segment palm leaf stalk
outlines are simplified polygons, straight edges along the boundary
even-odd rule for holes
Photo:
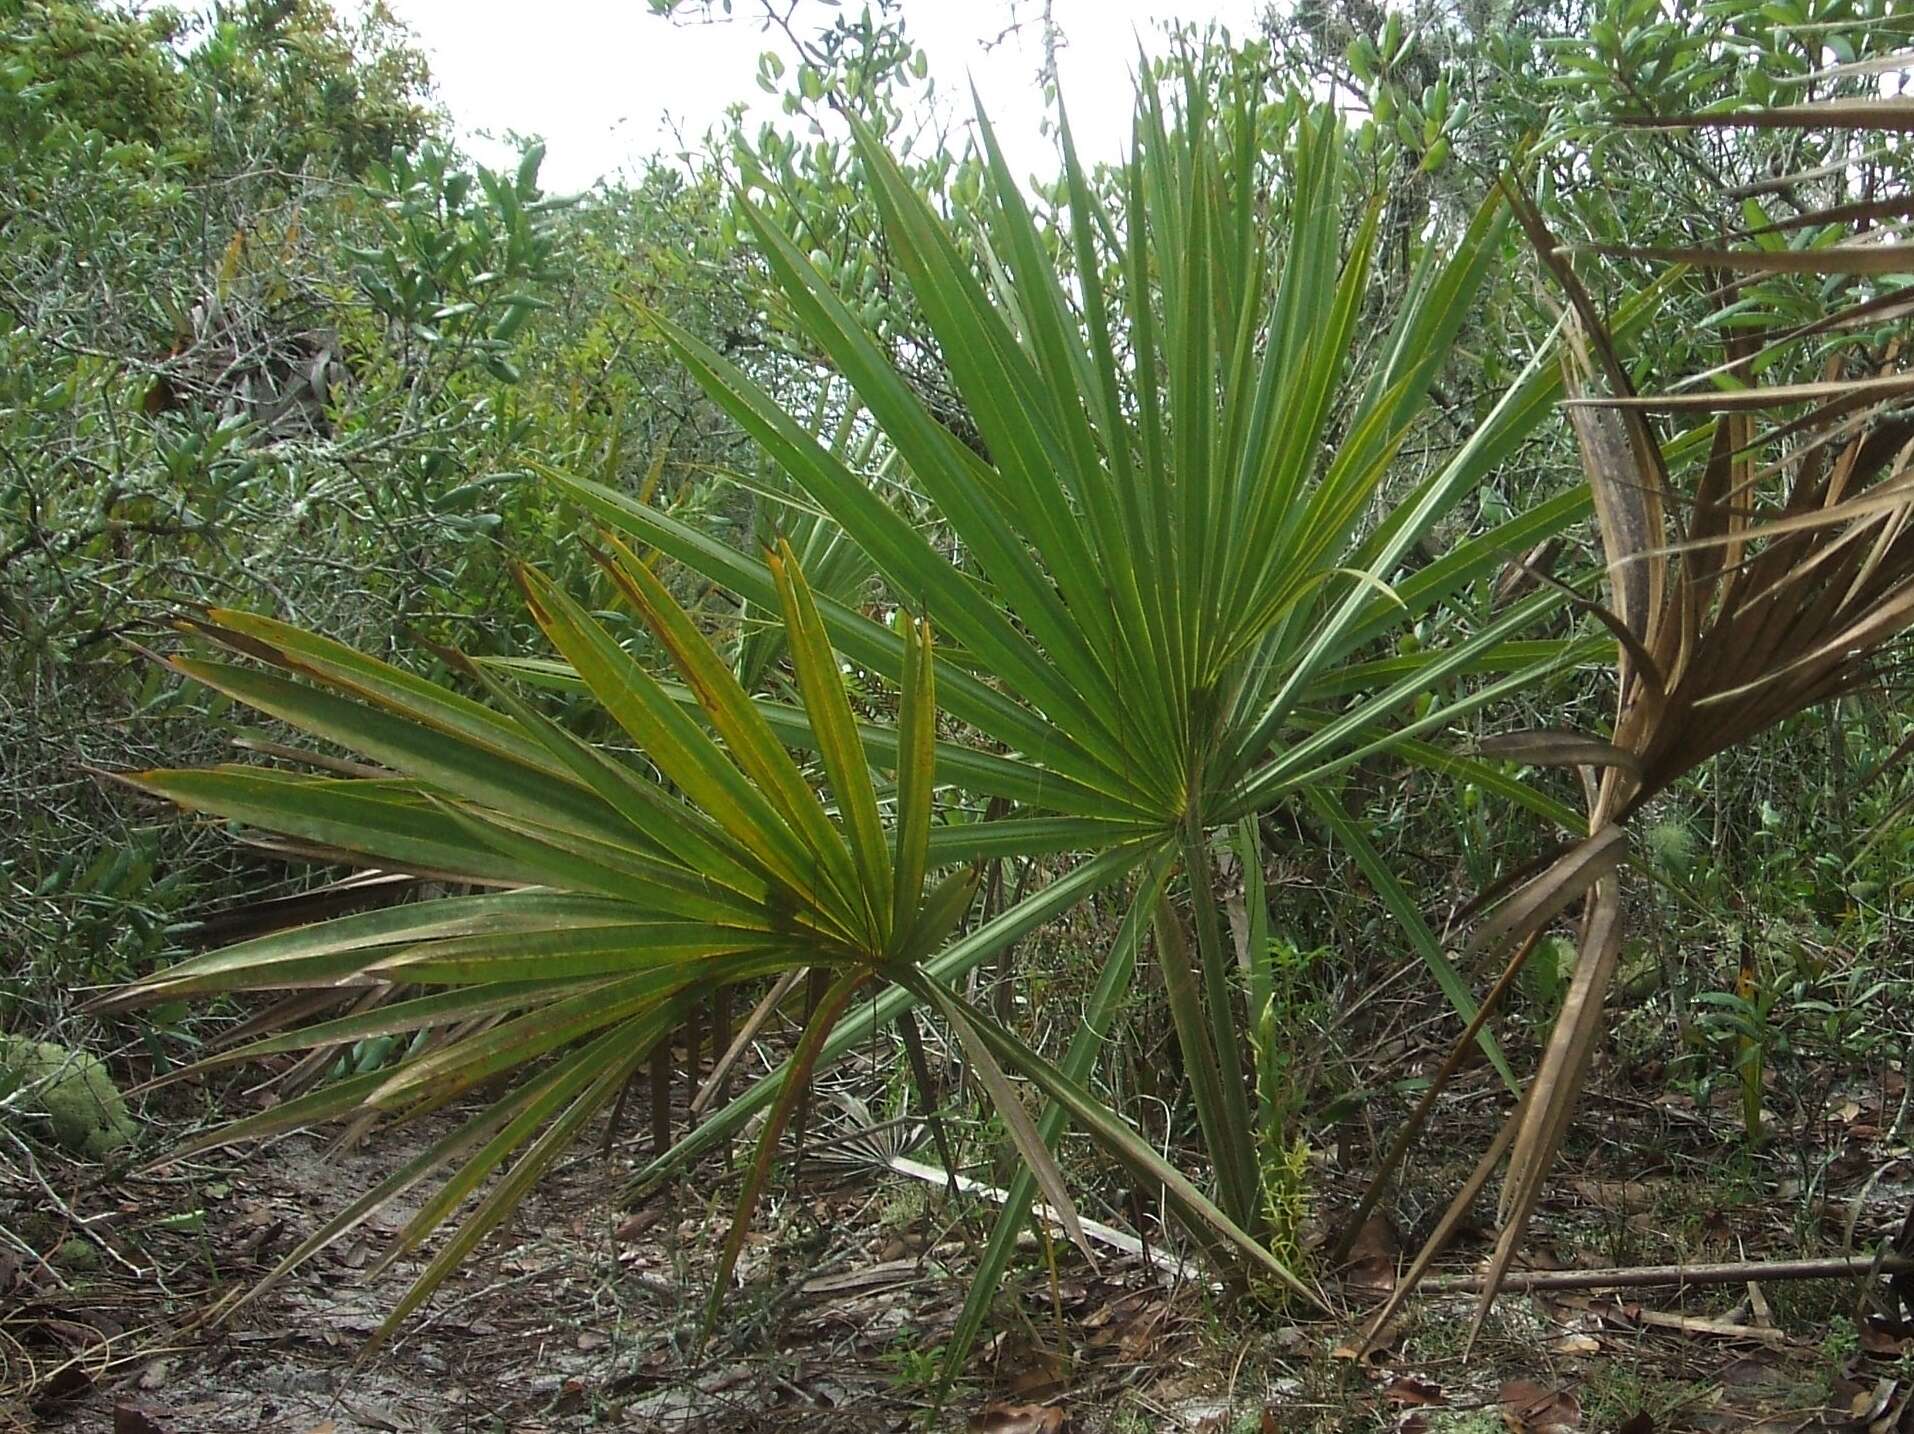
[[[1810,324],[1778,325],[1770,338],[1729,337],[1714,388],[1686,381],[1660,393],[1637,393],[1592,300],[1540,217],[1518,200],[1525,226],[1569,299],[1584,340],[1569,351],[1571,417],[1603,536],[1612,596],[1606,620],[1618,633],[1618,716],[1608,738],[1559,733],[1518,735],[1530,761],[1581,765],[1590,770],[1587,835],[1503,898],[1485,920],[1477,944],[1530,943],[1558,913],[1582,904],[1580,950],[1562,1010],[1525,1096],[1372,1327],[1372,1338],[1409,1294],[1506,1151],[1498,1213],[1502,1228],[1482,1281],[1477,1331],[1510,1267],[1565,1133],[1603,1025],[1626,922],[1623,858],[1628,820],[1699,765],[1808,709],[1877,683],[1880,656],[1914,624],[1914,429],[1903,408],[1914,377],[1881,296],[1841,285],[1859,276],[1914,276],[1914,250],[1905,245],[1837,243],[1830,213],[1802,215],[1800,247],[1611,249],[1625,257],[1688,266],[1714,277],[1724,305],[1740,299],[1733,276],[1821,275],[1832,283],[1827,312]],[[1844,102],[1658,121],[1662,124],[1891,130],[1893,105]],[[1705,455],[1679,480],[1650,424],[1657,415],[1691,423]],[[1818,358],[1810,342],[1846,327],[1862,333]],[[1804,381],[1757,381],[1807,363],[1820,371]]]

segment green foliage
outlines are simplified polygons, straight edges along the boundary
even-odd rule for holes
[[[52,1262],[68,1271],[84,1274],[99,1270],[105,1262],[99,1246],[78,1237],[64,1240],[52,1254]]]
[[[1648,827],[1642,837],[1644,847],[1651,860],[1669,874],[1676,877],[1685,877],[1690,874],[1696,855],[1696,843],[1692,833],[1685,823],[1677,819],[1670,819]]]
[[[1186,29],[1146,72],[1128,162],[1086,171],[1058,109],[1059,174],[1013,175],[987,124],[971,146],[926,129],[927,66],[895,8],[778,11],[758,80],[784,114],[751,134],[734,117],[703,159],[560,200],[538,188],[539,150],[494,173],[456,152],[412,42],[378,4],[345,21],[320,0],[251,0],[194,20],[70,0],[0,0],[0,644],[7,932],[29,956],[4,987],[9,1026],[54,1029],[82,986],[143,976],[135,1042],[162,1073],[198,1044],[208,1016],[186,999],[284,989],[311,975],[395,983],[392,1001],[236,1053],[339,1047],[306,1091],[215,1139],[378,1109],[418,1115],[458,1099],[458,1133],[315,1233],[288,1268],[404,1190],[446,1176],[394,1252],[415,1248],[493,1171],[500,1181],[395,1319],[490,1228],[692,1006],[720,987],[815,971],[807,1026],[786,1061],[639,1174],[655,1183],[768,1114],[739,1212],[746,1216],[813,1069],[916,1006],[948,1030],[1023,1159],[950,1345],[898,1367],[913,1388],[959,1372],[1031,1206],[1116,1171],[1170,1196],[1205,1251],[1290,1278],[1324,1127],[1370,1093],[1323,1036],[1400,958],[1461,1020],[1484,985],[1425,913],[1524,867],[1581,820],[1575,774],[1464,753],[1486,718],[1594,732],[1611,718],[1613,637],[1514,560],[1594,592],[1578,455],[1560,422],[1556,319],[1493,186],[1509,168],[1647,373],[1711,369],[1730,339],[1816,319],[1836,288],[1788,274],[1750,274],[1725,310],[1701,272],[1660,276],[1627,244],[1687,244],[1697,209],[1766,254],[1828,245],[1846,183],[1901,181],[1901,150],[1853,155],[1816,132],[1630,129],[1625,117],[1873,93],[1877,75],[1816,73],[1905,43],[1892,7],[1872,2],[1298,7],[1241,44]],[[1914,786],[1895,709],[1860,692],[1671,784],[1630,859],[1660,881],[1638,904],[1654,1006],[1632,1012],[1631,1043],[1689,1037],[1675,1079],[1735,1082],[1750,1135],[1792,1064],[1886,1051]],[[304,888],[338,857],[388,870],[534,888],[416,903],[177,961],[186,922],[220,897]],[[263,852],[97,793],[76,757],[269,837]],[[191,631],[242,656],[157,668],[121,648],[210,605]],[[1803,377],[1844,344],[1897,338],[1896,313],[1756,362],[1747,379]],[[1563,1009],[1575,951],[1551,931],[1520,978],[1526,1017]],[[1715,426],[1677,416],[1654,434],[1672,469],[1707,461]],[[1511,1083],[1539,1023],[1501,1020],[1477,1039]],[[464,1015],[525,1038],[428,1043]],[[991,1014],[951,993],[997,962]],[[198,772],[234,736],[262,761]],[[1128,1082],[1143,1049],[1164,1068],[1141,1102]],[[963,911],[972,881],[997,891],[975,927]],[[341,748],[383,772],[344,776]]]
[[[529,319],[551,302],[535,290],[553,279],[551,260],[556,243],[555,202],[543,197],[536,181],[543,151],[536,146],[525,153],[514,176],[463,168],[438,144],[426,144],[415,159],[398,150],[388,163],[371,166],[368,189],[378,199],[377,243],[353,249],[352,278],[391,330],[391,357],[413,383],[440,352],[453,367],[472,362],[503,382],[517,384],[522,374],[507,355]]]
[[[158,9],[142,17],[78,0],[8,0],[0,6],[0,39],[6,63],[0,73],[0,122],[12,143],[26,150],[69,147],[78,136],[96,135],[106,144],[154,152],[177,140],[189,114],[189,89],[167,47],[185,24],[176,10]]]
[[[1573,942],[1559,935],[1544,937],[1523,967],[1521,978],[1525,993],[1538,1009],[1544,1021],[1550,1020],[1559,1009],[1574,967],[1575,947]]]
[[[802,704],[773,724],[644,564],[612,539],[599,562],[665,651],[721,745],[585,611],[533,569],[518,577],[540,628],[659,777],[582,742],[462,659],[502,713],[287,625],[216,610],[196,628],[205,638],[317,685],[226,663],[175,658],[179,672],[399,775],[371,780],[229,768],[149,772],[127,779],[149,793],[385,869],[427,869],[506,893],[426,902],[299,928],[185,962],[133,986],[127,999],[150,1002],[215,991],[288,989],[319,977],[423,986],[433,993],[298,1029],[200,1062],[193,1073],[266,1054],[433,1028],[477,1015],[513,1013],[428,1050],[418,1043],[391,1071],[373,1067],[199,1140],[205,1146],[357,1112],[417,1116],[550,1054],[560,1057],[320,1230],[277,1268],[276,1279],[455,1157],[462,1163],[409,1226],[391,1257],[420,1245],[492,1171],[524,1147],[514,1166],[389,1314],[388,1331],[450,1274],[684,1017],[687,1007],[720,987],[790,971],[810,971],[823,987],[781,1084],[746,1179],[711,1299],[715,1316],[780,1137],[853,996],[875,983],[934,1006],[958,1034],[1007,1131],[1079,1245],[1082,1236],[1063,1180],[998,1062],[1006,1060],[1065,1102],[1085,1099],[1012,1036],[963,1004],[943,983],[1014,937],[1019,923],[1000,918],[971,939],[944,945],[972,902],[977,873],[963,867],[929,883],[955,856],[932,829],[937,719],[927,625],[901,620],[901,692],[888,762],[895,781],[891,829],[886,832],[862,741],[814,600],[786,544],[769,557]],[[1139,1179],[1165,1181],[1182,1208],[1229,1240],[1266,1274],[1295,1285],[1295,1277],[1141,1141],[1118,1133],[1113,1142]],[[820,758],[828,793],[809,785],[783,744],[795,726]]]
[[[729,437],[620,300],[629,285],[701,333],[743,332],[752,325],[740,263],[716,245],[719,177],[660,165],[633,186],[572,204],[538,190],[536,152],[501,174],[470,165],[438,133],[415,50],[380,6],[343,21],[323,4],[231,6],[211,19],[135,18],[105,4],[37,0],[0,9],[0,122],[0,206],[7,215],[0,315],[0,737],[10,754],[0,811],[21,840],[0,857],[24,961],[7,973],[8,992],[59,1011],[77,985],[128,977],[177,944],[179,929],[228,892],[309,878],[232,854],[213,833],[166,825],[101,796],[81,769],[209,758],[220,740],[204,721],[221,710],[126,649],[184,606],[223,602],[262,607],[389,651],[402,631],[508,651],[532,631],[513,622],[503,534],[588,596],[600,596],[572,526],[529,474],[534,457],[584,465],[619,483],[667,466],[664,497],[726,457]],[[682,493],[688,515],[710,506],[713,486],[702,481]]]
[[[1265,1141],[1259,1155],[1259,1186],[1264,1206],[1263,1223],[1269,1247],[1278,1259],[1293,1268],[1308,1268],[1301,1240],[1314,1205],[1311,1193],[1311,1147],[1306,1139],[1298,1135],[1286,1147]]]
[[[212,126],[233,132],[237,141],[279,171],[292,175],[316,169],[358,177],[395,154],[413,151],[440,127],[440,118],[429,101],[427,63],[384,0],[371,0],[347,20],[326,0],[243,0],[214,6],[196,43],[185,48],[184,65],[199,83],[198,101],[212,109]]]
[[[356,1039],[506,1004],[531,1008],[498,1032],[337,1081],[312,1105],[241,1123],[243,1133],[354,1107],[430,1109],[484,1077],[550,1050],[573,1053],[481,1125],[488,1143],[447,1188],[467,1188],[549,1119],[509,1180],[432,1266],[396,1320],[446,1273],[666,1031],[687,999],[797,963],[830,979],[783,1082],[740,1205],[740,1228],[767,1173],[770,1148],[850,997],[877,977],[951,1024],[1050,1205],[1074,1217],[1047,1148],[1067,1111],[1117,1160],[1170,1186],[1175,1208],[1296,1290],[1304,1287],[1245,1230],[1295,1226],[1300,1145],[1273,1144],[1266,1191],[1245,1100],[1246,1043],[1220,938],[1207,833],[1394,742],[1386,724],[1440,674],[1483,659],[1544,604],[1523,603],[1452,648],[1419,653],[1401,678],[1332,688],[1356,699],[1325,720],[1308,685],[1391,625],[1490,576],[1498,537],[1388,591],[1402,555],[1544,408],[1545,369],[1447,466],[1413,489],[1366,535],[1361,527],[1501,232],[1486,209],[1445,262],[1431,255],[1371,351],[1354,343],[1374,220],[1339,254],[1344,137],[1329,116],[1262,112],[1242,76],[1189,66],[1174,98],[1148,88],[1138,118],[1148,144],[1118,185],[1128,246],[1106,255],[1099,236],[1118,233],[1066,148],[1077,273],[1117,275],[1073,314],[1056,263],[986,128],[991,181],[984,233],[1005,262],[994,281],[1026,331],[1011,331],[940,219],[868,126],[852,121],[887,237],[942,348],[987,460],[941,426],[802,252],[755,204],[741,206],[794,314],[851,385],[924,496],[977,559],[969,576],[933,549],[808,427],[707,341],[658,317],[677,354],[897,594],[914,596],[966,657],[995,671],[1001,696],[959,665],[941,687],[951,715],[1027,756],[935,741],[921,619],[894,633],[835,604],[814,605],[787,543],[761,564],[703,543],[684,522],[595,484],[566,483],[597,514],[780,612],[801,699],[771,725],[647,566],[628,552],[602,561],[726,744],[710,747],[602,625],[546,577],[521,577],[538,623],[609,717],[693,805],[661,828],[661,797],[487,678],[501,718],[292,628],[216,610],[201,634],[366,701],[366,708],[224,664],[173,664],[205,685],[404,775],[398,786],[225,772],[145,774],[143,789],[372,863],[616,899],[711,928],[670,938],[674,968],[657,970],[649,936],[581,937],[515,926],[508,950],[412,948],[402,976],[456,988],[379,1015]],[[1094,1043],[1061,1071],[922,973],[964,900],[917,897],[930,864],[1088,849],[1085,892],[1148,859],[1152,872],[1129,941],[1153,920],[1168,999],[1221,1185],[1220,1210],[1082,1084]],[[487,321],[406,259],[471,266],[455,239],[413,244],[404,223],[457,213],[465,193],[430,156],[395,192],[384,267],[360,272],[390,320],[431,349],[455,341],[425,319]],[[387,917],[302,953],[281,941],[189,963],[138,988],[145,999],[279,985],[310,967],[392,973]],[[855,727],[830,642],[901,689],[894,725]],[[1058,908],[1056,885],[937,957],[940,978]],[[1014,806],[998,821],[931,824],[932,754],[950,782]],[[838,836],[784,747],[814,753],[837,801]],[[1180,851],[1196,935],[1194,955],[1160,880]],[[1004,1066],[1050,1093],[1060,1114],[1030,1126]],[[866,763],[897,772],[896,803],[886,835]],[[1257,212],[1278,179],[1288,237],[1278,249]],[[1544,535],[1575,511],[1560,505],[1511,529]],[[437,914],[420,906],[393,930],[430,937]],[[1424,728],[1473,710],[1473,695],[1420,715]],[[700,1129],[706,1141],[754,1107],[742,1100]],[[1223,506],[1245,514],[1229,536],[1203,515]],[[404,1243],[421,1240],[453,1202],[440,1199]],[[1424,953],[1468,1008],[1432,942]],[[535,1000],[524,981],[560,984]]]

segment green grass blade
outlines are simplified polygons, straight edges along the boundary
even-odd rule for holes
[[[1472,1021],[1478,1006],[1462,977],[1451,963],[1416,906],[1360,826],[1334,794],[1313,785],[1305,789],[1305,799],[1356,862],[1425,964],[1464,1025]],[[1515,1077],[1494,1035],[1486,1026],[1477,1035],[1478,1044],[1511,1091],[1519,1091]]]
[[[1259,820],[1252,815],[1237,822],[1233,844],[1242,875],[1247,949],[1246,997],[1247,1027],[1258,1067],[1257,1078],[1259,1129],[1264,1141],[1273,1141],[1283,1134],[1263,1067],[1274,1055],[1263,1049],[1260,1034],[1274,998],[1273,961],[1263,850]]]
[[[1110,818],[1137,815],[1135,807],[1015,755],[983,751],[942,739],[935,744],[936,766],[941,778],[968,792],[1003,798],[1017,804],[1066,814]],[[581,693],[586,690],[568,664],[550,659],[478,658],[474,663],[482,670],[507,674],[533,686],[569,693]],[[753,702],[781,741],[793,749],[814,751],[817,743],[807,715],[800,706],[755,696]],[[899,760],[899,732],[895,726],[860,722],[858,730],[871,766],[894,771]],[[938,671],[938,700],[944,711],[960,717],[945,700],[952,677],[973,680],[944,663]],[[682,687],[664,683],[664,690],[686,710],[697,707],[695,697]],[[840,643],[841,633],[824,615],[835,646],[855,663],[857,659]],[[871,668],[883,675],[884,667]]]
[[[1060,1170],[1024,1106],[1020,1096],[973,1025],[956,997],[934,982],[924,982],[918,989],[919,996],[934,1004],[957,1033],[992,1107],[998,1114],[1025,1164],[1060,1223],[1094,1269],[1096,1263]]]
[[[659,550],[759,607],[775,612],[780,602],[768,566],[732,549],[683,522],[602,485],[541,465],[538,470],[601,522]],[[1122,789],[1101,766],[1079,752],[1039,714],[1026,708],[974,675],[947,664],[940,678],[941,703],[948,712],[1036,762],[1086,782],[1088,789],[1117,795]],[[894,681],[901,680],[903,642],[886,627],[839,603],[820,598],[818,606],[836,647],[853,661]],[[906,594],[914,601],[940,605],[940,596],[913,588]],[[997,671],[993,648],[974,649]],[[859,545],[869,551],[867,539],[859,537]]]
[[[526,1065],[537,1057],[660,1006],[665,997],[683,983],[676,972],[644,972],[592,987],[584,993],[553,1001],[528,1013],[409,1060],[385,1076],[383,1083],[367,1098],[369,1104],[388,1110],[418,1100],[427,1100],[467,1090],[494,1075]]]
[[[766,879],[750,858],[709,818],[599,748],[576,737],[521,698],[485,664],[471,664],[470,671],[499,705],[511,713],[522,729],[539,741],[577,780],[591,789],[630,825],[634,836],[645,846],[678,862],[703,884],[719,883],[747,901],[761,902],[770,890]],[[585,688],[566,664],[575,692]],[[696,701],[687,694],[680,706]]]
[[[349,1043],[380,1036],[424,1030],[476,1017],[521,1009],[540,1000],[570,994],[582,984],[555,978],[493,983],[477,989],[458,989],[376,1006],[368,1011],[302,1026],[292,1031],[223,1050],[166,1074],[166,1082],[195,1079],[211,1071],[270,1055]]]
[[[555,774],[541,753],[541,765],[530,764],[391,712],[372,707],[267,672],[180,657],[169,664],[185,676],[326,741],[334,742],[398,773],[427,781],[446,791],[493,808],[556,823],[561,821],[605,835],[616,835],[622,824],[595,794],[575,783],[568,774]]]
[[[216,639],[236,634],[248,641],[238,649],[344,691],[467,742],[486,747],[507,758],[555,771],[536,745],[514,730],[512,720],[433,682],[320,635],[263,616],[226,609],[212,609],[204,622],[192,624],[191,630]]]

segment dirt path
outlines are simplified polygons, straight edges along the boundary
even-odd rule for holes
[[[615,1213],[605,1199],[642,1154],[635,1137],[608,1161],[590,1140],[390,1342],[366,1356],[367,1341],[423,1262],[376,1266],[414,1206],[396,1203],[209,1333],[186,1328],[214,1299],[256,1281],[295,1241],[435,1134],[430,1128],[392,1133],[343,1153],[308,1134],[108,1183],[81,1167],[0,1171],[0,1227],[52,1262],[0,1245],[0,1426],[126,1434],[634,1431],[879,1431],[924,1427],[940,1347],[954,1322],[988,1213],[915,1181],[815,1159],[766,1201],[710,1344],[695,1337],[734,1187],[713,1167],[633,1212]],[[1466,1298],[1420,1299],[1374,1360],[1355,1362],[1345,1348],[1364,1307],[1387,1289],[1412,1234],[1381,1228],[1332,1289],[1345,1311],[1319,1323],[1188,1283],[1170,1287],[1139,1259],[1110,1255],[1093,1271],[1065,1243],[1033,1251],[1000,1301],[993,1335],[934,1427],[1028,1434],[1074,1431],[1402,1430],[1415,1434],[1488,1434],[1492,1431],[1914,1429],[1914,1334],[1883,1284],[1871,1314],[1851,1284],[1505,1297],[1472,1359],[1462,1358]],[[1721,1151],[1713,1112],[1612,1100],[1608,1127],[1557,1185],[1534,1253],[1544,1266],[1803,1252],[1801,1209],[1824,1209],[1828,1228],[1855,1217],[1860,1243],[1899,1224],[1914,1188],[1914,1155],[1881,1148],[1883,1098],[1831,1105],[1814,1205],[1787,1185],[1782,1155],[1713,1186],[1699,1178],[1683,1150]],[[1452,1174],[1434,1152],[1405,1203],[1412,1210],[1438,1197]],[[1323,1160],[1323,1189],[1338,1191],[1361,1172]],[[1454,1254],[1460,1270],[1480,1255],[1480,1228]]]
[[[691,1183],[621,1216],[605,1202],[630,1161],[605,1163],[591,1144],[535,1192],[509,1225],[386,1344],[367,1356],[364,1347],[424,1261],[378,1262],[417,1204],[396,1203],[207,1333],[185,1328],[194,1314],[224,1294],[255,1282],[309,1230],[435,1136],[429,1127],[338,1153],[317,1136],[293,1135],[254,1153],[221,1155],[58,1197],[71,1214],[24,1220],[45,1247],[59,1249],[84,1229],[104,1257],[96,1270],[16,1259],[0,1267],[15,1307],[6,1320],[7,1388],[17,1391],[19,1419],[57,1429],[109,1429],[118,1410],[129,1434],[247,1431],[551,1431],[606,1427],[664,1431],[804,1429],[812,1434],[907,1428],[928,1403],[929,1348],[945,1338],[962,1302],[967,1233],[936,1218],[919,1182],[815,1166],[800,1190],[768,1203],[739,1266],[743,1290],[726,1303],[712,1343],[693,1351],[713,1258],[729,1217],[728,1195],[701,1204]],[[1129,1263],[1069,1275],[1054,1292],[1071,1337],[1088,1349],[1136,1356],[1172,1329],[1160,1283]],[[1035,1398],[1059,1388],[1057,1361],[1000,1339],[985,1372],[1001,1369],[1010,1391]],[[20,1222],[32,1191],[22,1188],[7,1223]]]

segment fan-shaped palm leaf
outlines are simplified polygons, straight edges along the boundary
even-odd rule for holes
[[[939,688],[967,756],[939,767],[970,790],[1012,804],[1011,818],[978,827],[978,853],[1105,852],[1127,844],[1180,857],[1195,940],[1163,897],[1133,935],[1156,928],[1158,956],[1222,1207],[1246,1229],[1262,1220],[1242,997],[1212,890],[1210,833],[1326,785],[1358,761],[1386,750],[1466,766],[1415,742],[1588,649],[1517,636],[1562,597],[1549,587],[1495,611],[1466,597],[1512,557],[1587,514],[1586,492],[1548,502],[1410,572],[1409,554],[1523,438],[1559,395],[1559,368],[1542,353],[1448,461],[1414,484],[1389,483],[1439,367],[1504,243],[1505,209],[1493,195],[1450,246],[1431,244],[1401,288],[1383,293],[1371,268],[1379,209],[1349,203],[1343,136],[1333,115],[1293,106],[1274,131],[1258,85],[1190,65],[1174,97],[1145,82],[1130,157],[1100,190],[1063,134],[1067,204],[1046,229],[981,122],[989,182],[974,222],[994,263],[987,278],[870,132],[856,134],[865,180],[976,434],[971,444],[941,424],[825,276],[746,199],[739,204],[786,302],[833,374],[850,384],[952,542],[934,541],[742,370],[686,330],[657,321],[682,360],[785,474],[867,554],[893,599],[931,619],[954,654]],[[766,567],[668,515],[586,479],[549,475],[597,519],[759,604],[773,589]],[[894,634],[851,608],[820,602],[820,618],[840,652],[895,682],[905,655]],[[1445,603],[1481,612],[1474,633],[1452,646],[1371,663],[1376,639]],[[1469,988],[1398,886],[1384,884],[1439,984],[1465,1019],[1475,1011]],[[639,1176],[641,1185],[682,1167],[755,1104],[716,1117]],[[1413,717],[1417,700],[1465,672],[1489,679]],[[1365,866],[1378,865],[1355,823],[1337,829]],[[1500,1070],[1509,1070],[1487,1029],[1479,1037]],[[890,739],[863,733],[874,761]],[[1621,328],[1653,307],[1649,292]]]

